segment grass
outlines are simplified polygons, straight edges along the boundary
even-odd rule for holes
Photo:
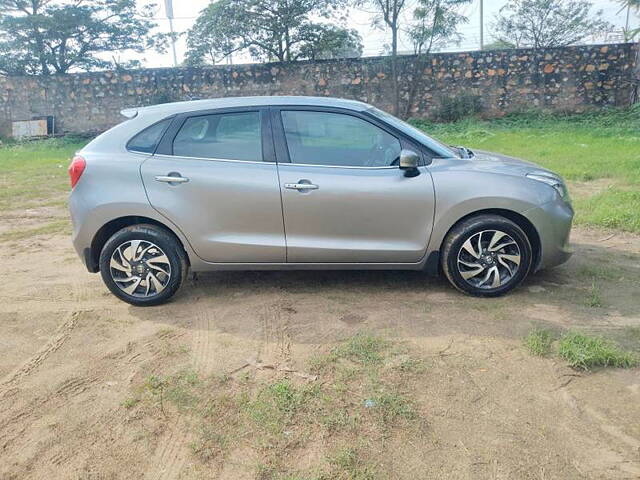
[[[60,220],[56,220],[40,226],[31,228],[25,228],[11,230],[0,234],[0,241],[13,241],[20,240],[37,235],[50,235],[60,233],[71,233],[71,222],[67,219],[62,219]]]
[[[377,336],[365,332],[357,334],[341,345],[332,350],[330,354],[327,358],[328,361],[334,362],[340,359],[347,359],[352,360],[366,366],[371,366],[379,364],[382,360],[384,351],[389,347],[388,342]]]
[[[634,352],[622,348],[615,342],[606,338],[569,330],[557,340],[557,347],[555,351],[559,357],[567,361],[568,365],[576,369],[589,370],[599,367],[631,368],[640,365],[640,357]],[[534,329],[524,338],[524,345],[532,355],[547,356],[554,352],[554,342],[557,338],[552,331],[545,329]],[[629,330],[628,336],[638,335],[636,339],[640,344],[640,330]]]
[[[555,338],[555,336],[552,331],[545,329],[534,329],[524,338],[524,345],[532,355],[541,356],[548,356],[552,350],[552,344]]]
[[[579,369],[588,370],[594,367],[607,367],[630,368],[638,365],[639,360],[637,356],[631,352],[626,351],[622,349],[613,342],[607,339],[601,337],[591,336],[577,332],[569,332],[560,339],[558,347],[558,355],[569,363],[571,367]]]
[[[63,195],[69,188],[67,169],[71,156],[87,142],[73,137],[19,143],[10,143],[0,147],[0,209],[22,208],[59,202]]]
[[[623,110],[615,109],[580,115],[547,115],[535,112],[511,115],[501,119],[488,121],[469,119],[447,124],[438,124],[417,120],[411,122],[419,128],[449,144],[467,146],[473,149],[494,151],[533,161],[562,175],[565,179],[575,182],[590,182],[603,179],[609,180],[611,187],[585,195],[572,191],[577,223],[636,232],[640,232],[640,105]]]
[[[170,418],[177,413],[188,414],[192,431],[190,447],[196,461],[207,467],[224,462],[227,456],[240,448],[249,449],[256,453],[254,469],[255,478],[274,480],[279,479],[345,479],[364,480],[387,477],[382,466],[386,438],[409,438],[416,442],[423,442],[420,415],[413,397],[405,392],[407,384],[417,377],[415,372],[420,362],[391,342],[367,333],[361,333],[348,339],[316,358],[313,365],[319,373],[318,381],[303,381],[295,377],[265,378],[253,374],[222,377],[200,378],[187,368],[174,374],[149,376],[137,389],[137,394],[126,398],[121,405],[134,417],[146,412],[159,418]],[[295,451],[322,444],[322,452],[313,466],[300,469],[295,468]]]
[[[587,306],[594,308],[598,308],[603,307],[604,303],[602,297],[600,288],[594,279],[591,284],[591,285],[588,291],[587,302]]]

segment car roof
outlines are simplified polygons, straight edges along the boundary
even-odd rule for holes
[[[203,110],[223,108],[285,105],[296,106],[317,106],[341,108],[357,111],[362,111],[371,108],[371,105],[359,101],[328,97],[296,96],[251,96],[249,97],[229,97],[168,103],[144,107],[129,108],[122,111],[122,114],[130,118],[140,114],[150,113],[159,114],[171,114]]]

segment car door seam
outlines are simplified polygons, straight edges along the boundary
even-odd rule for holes
[[[286,227],[284,208],[283,194],[282,189],[282,182],[280,176],[278,153],[278,149],[276,147],[276,140],[274,132],[273,118],[275,110],[271,107],[268,109],[269,115],[269,122],[270,132],[272,139],[273,152],[275,157],[276,169],[278,181],[278,187],[280,196],[282,224],[284,237],[285,249],[285,263],[289,262],[288,261],[288,249]]]

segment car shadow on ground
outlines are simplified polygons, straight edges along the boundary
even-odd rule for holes
[[[172,302],[163,306],[142,309],[130,307],[131,314],[139,318],[190,328],[205,328],[200,318],[206,318],[206,328],[249,338],[265,336],[268,329],[286,328],[288,334],[295,342],[314,343],[343,338],[360,329],[381,330],[400,336],[435,336],[457,334],[480,336],[522,337],[533,328],[540,326],[560,330],[583,328],[599,330],[622,328],[637,321],[638,303],[636,299],[640,254],[592,244],[578,244],[576,255],[565,265],[531,274],[516,291],[500,298],[478,298],[462,294],[451,287],[444,276],[435,277],[413,271],[296,271],[220,272],[202,273],[188,280]]]

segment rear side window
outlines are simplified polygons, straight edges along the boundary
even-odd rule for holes
[[[127,145],[127,149],[133,151],[144,153],[153,153],[164,132],[172,120],[172,118],[168,118],[157,123],[147,128],[139,133],[130,140]]]
[[[187,118],[173,142],[173,154],[177,156],[214,159],[222,159],[252,161],[262,161],[262,144],[260,118],[260,112],[240,112],[232,113],[207,115]]]

